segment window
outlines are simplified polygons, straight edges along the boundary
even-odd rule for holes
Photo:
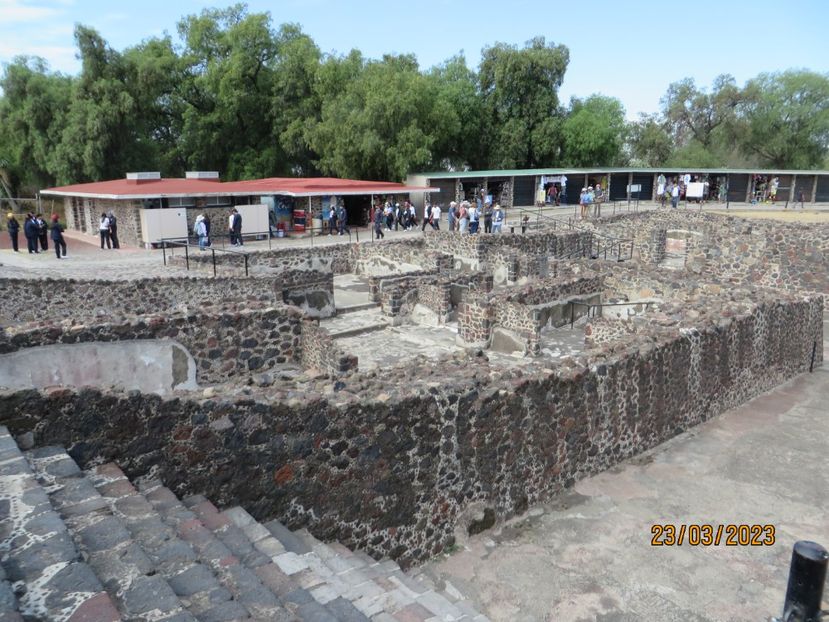
[[[185,207],[191,207],[195,205],[195,199],[191,197],[181,197],[177,198],[168,198],[168,205],[170,208]]]

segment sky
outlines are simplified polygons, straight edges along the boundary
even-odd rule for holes
[[[583,0],[569,3],[529,0],[421,0],[402,2],[395,0],[247,0],[250,12],[270,12],[275,27],[284,22],[296,22],[312,37],[323,52],[343,54],[356,47],[367,57],[378,58],[386,53],[414,53],[423,69],[463,52],[470,67],[478,67],[481,48],[499,42],[520,46],[538,34],[570,48],[570,61],[560,93],[562,102],[599,93],[621,99],[629,119],[659,110],[660,100],[670,83],[689,76],[700,86],[709,86],[718,74],[729,73],[741,84],[760,73],[800,67],[829,74],[829,38],[824,33],[829,20],[829,3],[825,0],[752,1],[700,0],[687,4],[641,0]],[[232,4],[228,1],[166,0],[0,0],[0,65],[20,54],[45,57],[53,70],[76,75],[80,68],[72,38],[76,22],[96,28],[114,49],[121,50],[167,31],[176,39],[176,24],[182,16]]]

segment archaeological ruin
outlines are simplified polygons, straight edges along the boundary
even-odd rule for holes
[[[186,260],[190,275],[109,281],[101,298],[101,281],[2,279],[0,305],[0,452],[2,591],[29,620],[59,609],[70,619],[239,620],[485,620],[469,601],[411,578],[418,563],[454,548],[459,533],[476,533],[551,498],[580,479],[607,469],[822,363],[824,306],[829,296],[829,226],[754,220],[683,210],[653,210],[575,222],[548,217],[532,228],[490,236],[434,231],[403,239],[248,251],[245,263],[235,254],[212,255],[193,253]],[[186,265],[182,252],[167,260],[177,271]]]

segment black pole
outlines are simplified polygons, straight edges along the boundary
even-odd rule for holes
[[[215,278],[217,274],[216,263],[215,249],[211,249],[212,256],[213,272]]]
[[[189,272],[189,253],[188,248],[189,250],[189,244],[185,242],[185,252],[186,264],[186,268]]]
[[[829,558],[829,553],[822,545],[809,541],[797,541],[794,546],[792,554],[787,589],[781,622],[818,622],[821,618],[821,605]]]
[[[816,357],[817,341],[816,339],[813,343],[813,347],[812,351],[810,364],[809,371],[811,373],[813,372],[815,357]]]
[[[248,278],[249,274],[248,256],[246,252],[244,255],[245,271],[245,276]]]
[[[166,241],[162,239],[162,247],[164,266],[168,265],[167,264],[166,259]]]

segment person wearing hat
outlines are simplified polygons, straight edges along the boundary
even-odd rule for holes
[[[51,238],[54,244],[56,255],[58,259],[65,258],[67,257],[67,249],[65,241],[59,221],[59,217],[57,214],[53,214],[51,218]]]
[[[19,252],[19,244],[18,239],[20,226],[13,213],[9,212],[7,215],[7,230],[9,234],[14,252]]]
[[[585,219],[587,213],[588,205],[588,196],[587,188],[583,187],[581,190],[579,199],[580,211],[580,219]]]
[[[496,203],[492,215],[492,234],[501,233],[501,231],[504,219],[504,214],[499,204]]]

